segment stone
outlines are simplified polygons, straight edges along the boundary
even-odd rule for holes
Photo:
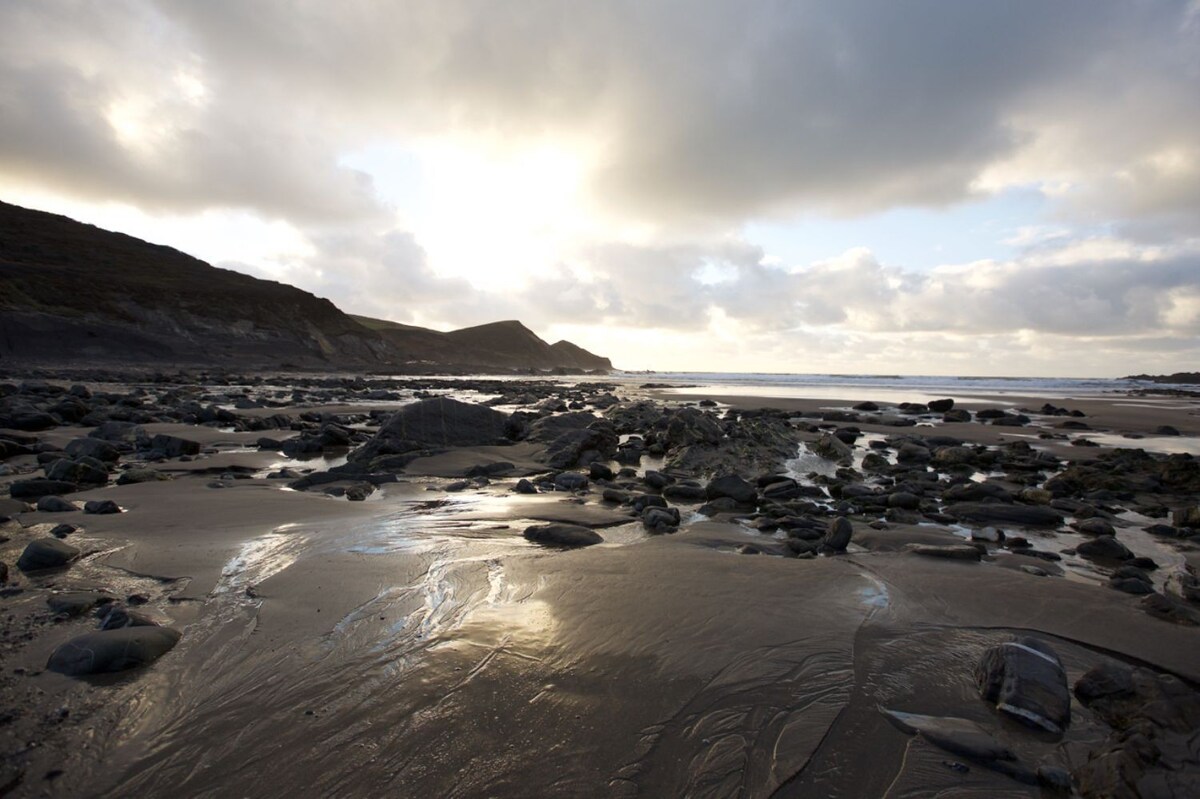
[[[1015,757],[1010,749],[999,741],[976,722],[964,718],[931,716],[880,708],[881,713],[899,730],[909,735],[920,735],[932,744],[950,752],[984,763],[997,760],[1014,761]]]
[[[125,485],[142,483],[146,482],[165,481],[171,479],[170,475],[150,468],[132,468],[121,473],[116,480],[116,485]]]
[[[887,499],[888,507],[909,510],[917,510],[920,506],[920,498],[913,493],[902,491],[898,491],[889,495]]]
[[[73,458],[90,457],[108,464],[116,463],[120,458],[120,450],[111,443],[97,438],[86,437],[76,439],[68,443],[65,448],[66,453]]]
[[[644,509],[641,514],[641,520],[644,528],[650,532],[655,533],[673,532],[678,528],[681,520],[678,508],[665,508],[652,506]]]
[[[447,397],[435,397],[421,400],[398,410],[366,444],[350,453],[349,460],[356,462],[368,462],[382,455],[402,454],[415,450],[433,447],[462,447],[500,444],[508,442],[505,435],[509,419],[508,415],[484,406],[461,402]]]
[[[525,478],[521,478],[516,484],[513,489],[516,493],[523,494],[534,494],[538,493],[537,489],[531,481]]]
[[[197,455],[201,450],[201,445],[197,442],[179,437],[165,434],[156,434],[150,441],[150,449],[163,453],[168,458]]]
[[[586,489],[590,483],[586,475],[576,472],[563,472],[555,475],[553,482],[556,488],[563,491],[580,491]]]
[[[930,411],[943,414],[952,410],[956,400],[949,398],[930,401],[927,405]]]
[[[36,505],[37,510],[41,512],[49,512],[54,513],[79,511],[78,507],[73,503],[61,497],[53,495],[47,495],[39,499]]]
[[[63,614],[73,617],[84,614],[102,602],[111,603],[114,599],[108,595],[91,592],[80,592],[67,592],[49,595],[46,600],[51,611],[56,614]]]
[[[852,450],[848,445],[833,435],[824,435],[815,442],[808,442],[809,449],[822,458],[841,463],[849,463],[852,459]]]
[[[1010,525],[1043,528],[1059,527],[1064,517],[1052,508],[1040,505],[1022,505],[994,502],[958,502],[948,506],[944,509],[946,513],[959,519],[986,524]]]
[[[181,633],[173,628],[154,626],[134,626],[85,634],[63,644],[54,651],[47,662],[47,670],[70,676],[79,676],[122,671],[150,664],[172,649],[181,637]]]
[[[17,562],[17,567],[24,572],[30,572],[67,566],[72,561],[79,556],[80,550],[63,542],[56,538],[41,538],[33,541],[27,545]]]
[[[15,499],[37,500],[46,495],[60,495],[70,493],[78,490],[78,486],[73,483],[65,481],[39,478],[13,482],[9,488],[11,497]]]
[[[707,491],[704,487],[694,483],[680,482],[666,486],[663,490],[663,497],[675,502],[696,503],[705,501],[707,497]]]
[[[84,503],[83,513],[99,515],[121,513],[121,508],[112,500],[90,500]]]
[[[531,542],[552,546],[572,548],[589,546],[603,542],[603,538],[593,530],[582,526],[564,523],[550,523],[552,524],[536,525],[527,528],[524,532],[524,537]]]
[[[1133,559],[1133,554],[1126,546],[1111,535],[1101,535],[1080,544],[1076,549],[1079,555],[1090,559],[1116,561],[1123,561]]]
[[[593,480],[601,480],[610,481],[614,479],[615,475],[612,469],[606,464],[598,462],[592,462],[589,466],[589,477]]]
[[[1072,525],[1079,533],[1087,535],[1098,536],[1104,535],[1111,536],[1115,536],[1116,532],[1113,526],[1107,521],[1098,517],[1093,517],[1076,522]]]
[[[1062,734],[1069,724],[1071,698],[1063,665],[1054,650],[1044,642],[1030,637],[1021,637],[992,647],[984,652],[975,670],[976,683],[983,699],[995,705],[997,709],[1022,722],[1056,734]]]
[[[119,603],[112,602],[101,607],[97,614],[100,620],[100,629],[105,630],[118,629],[126,627],[145,627],[158,626],[156,622],[143,614],[130,610]]]
[[[910,551],[918,555],[941,558],[945,559],[979,561],[983,554],[979,547],[966,544],[950,544],[944,545],[922,544],[915,544],[910,546]]]
[[[739,476],[731,474],[726,474],[715,478],[709,482],[706,491],[707,499],[712,500],[723,497],[727,497],[742,505],[754,505],[757,501],[757,491],[755,486]]]
[[[830,520],[822,542],[823,546],[828,549],[837,552],[845,551],[851,540],[853,533],[853,523],[843,515]]]

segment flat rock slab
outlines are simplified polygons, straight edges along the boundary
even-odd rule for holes
[[[966,544],[933,545],[921,544],[914,544],[909,548],[912,553],[923,556],[957,560],[978,561],[982,558],[982,553],[979,548]]]
[[[449,478],[454,477],[465,477],[473,467],[505,462],[511,463],[513,468],[505,472],[505,476],[512,477],[528,476],[545,472],[547,467],[533,459],[540,449],[536,444],[520,443],[509,446],[483,446],[452,449],[446,452],[414,459],[403,469],[406,474]]]
[[[537,525],[527,528],[523,534],[526,539],[536,543],[552,546],[577,548],[602,543],[603,539],[598,533],[585,527],[569,524],[554,523],[543,525]]]
[[[1053,509],[1045,506],[1010,504],[998,502],[963,502],[946,506],[945,512],[959,519],[982,523],[1042,528],[1053,528],[1061,525],[1064,517]]]
[[[540,521],[565,523],[594,528],[599,528],[629,523],[635,520],[629,514],[619,512],[609,507],[561,500],[560,496],[549,495],[513,497],[501,507],[499,514],[495,506],[465,511],[454,518],[464,519],[530,519]]]
[[[958,717],[941,717],[916,714],[880,708],[880,712],[898,729],[909,735],[920,735],[933,744],[950,752],[968,757],[977,761],[1013,760],[1015,755],[1011,751],[976,722]]]
[[[174,647],[181,637],[181,633],[173,628],[152,626],[134,626],[85,634],[62,644],[50,656],[47,666],[48,670],[71,676],[117,672],[150,664]]]

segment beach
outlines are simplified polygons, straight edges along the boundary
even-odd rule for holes
[[[1,395],[6,423],[0,558],[8,567],[1,637],[3,791],[16,796],[658,796],[749,797],[977,795],[1187,795],[1200,789],[1200,762],[1191,742],[1200,719],[1200,591],[1195,578],[1200,527],[1200,397],[1105,393],[1039,396],[1004,393],[930,397],[914,388],[911,402],[854,387],[808,399],[653,386],[631,379],[367,379],[338,376],[44,375],[9,380]],[[132,665],[97,656],[64,667],[64,649],[107,622],[117,609],[142,620],[119,630],[176,630],[178,640]],[[52,538],[76,550],[54,569],[17,567],[29,544]],[[1001,658],[1002,700],[987,692],[989,658]],[[116,513],[79,509],[108,499]]]

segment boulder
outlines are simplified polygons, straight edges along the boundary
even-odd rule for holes
[[[87,437],[75,439],[67,444],[65,451],[73,458],[89,457],[108,464],[116,463],[120,457],[120,451],[112,444],[100,439]]]
[[[948,514],[959,519],[986,524],[992,524],[1047,528],[1059,527],[1063,520],[1063,516],[1052,508],[1040,505],[1023,505],[993,502],[959,502],[947,506],[944,510]]]
[[[1081,520],[1072,525],[1079,533],[1087,535],[1098,536],[1115,536],[1116,532],[1113,526],[1107,521],[1098,517],[1094,517]]]
[[[150,441],[150,449],[161,453],[169,458],[196,455],[200,453],[201,445],[197,442],[179,437],[165,434],[157,434]]]
[[[116,484],[121,485],[137,484],[146,482],[163,481],[171,479],[170,475],[150,468],[133,468],[123,472],[117,477]]]
[[[70,676],[79,676],[122,671],[150,664],[172,649],[181,637],[181,633],[173,628],[154,626],[133,626],[89,633],[73,639],[61,645],[52,653],[47,664],[47,670]]]
[[[938,747],[950,752],[984,763],[997,760],[1012,760],[1016,758],[1010,750],[976,722],[966,719],[954,717],[940,717],[909,713],[880,708],[884,716],[899,730],[909,735],[919,735]]]
[[[67,494],[78,490],[78,485],[65,481],[40,478],[31,479],[13,482],[9,488],[11,498],[18,499],[37,500],[44,496]]]
[[[666,508],[654,506],[644,508],[641,514],[642,526],[648,531],[654,533],[674,532],[681,522],[680,511],[676,508]]]
[[[706,488],[706,495],[709,500],[725,497],[732,499],[740,504],[749,505],[755,504],[757,500],[757,491],[755,486],[739,476],[731,474],[725,474],[717,477],[710,481]]]
[[[845,551],[852,538],[853,530],[853,525],[849,519],[842,515],[831,520],[822,539],[822,545],[827,549],[838,552]]]
[[[66,566],[80,554],[80,550],[63,542],[57,538],[50,537],[35,540],[28,544],[18,560],[17,565],[21,571],[30,572],[62,567]]]
[[[603,542],[603,538],[593,530],[577,525],[565,523],[552,523],[528,527],[524,532],[524,537],[531,542],[552,546],[572,548],[589,546]]]
[[[852,448],[834,435],[825,435],[814,442],[808,442],[809,449],[822,458],[840,463],[849,463],[852,459]]]
[[[1132,559],[1134,555],[1126,546],[1111,535],[1102,535],[1081,544],[1075,549],[1080,556],[1091,559],[1115,561],[1124,561]]]
[[[53,495],[47,495],[39,499],[36,505],[37,510],[41,512],[49,512],[53,513],[78,511],[78,507],[73,503],[61,497]]]
[[[930,401],[927,405],[929,410],[936,413],[943,413],[943,414],[952,410],[956,401],[951,398],[947,398]]]
[[[976,683],[983,699],[995,705],[998,710],[1026,724],[1061,735],[1069,724],[1071,697],[1064,668],[1056,653],[1045,643],[1035,638],[1021,637],[992,647],[984,652],[975,670]]]
[[[357,462],[368,462],[381,455],[401,454],[428,447],[456,447],[479,446],[506,443],[505,432],[509,416],[485,406],[461,402],[447,397],[435,397],[421,400],[398,410],[366,444],[350,453],[349,460]]]

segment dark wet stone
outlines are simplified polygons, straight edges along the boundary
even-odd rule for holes
[[[601,543],[603,539],[599,534],[588,528],[577,525],[562,523],[552,523],[543,525],[535,525],[528,528],[524,531],[524,537],[533,542],[551,546],[570,547],[583,547]]]
[[[589,484],[587,476],[577,472],[562,472],[555,476],[553,481],[556,488],[565,491],[579,491],[587,488]]]
[[[11,497],[17,499],[36,500],[48,495],[60,495],[75,492],[78,488],[76,484],[65,481],[35,478],[26,480],[17,481],[11,484],[9,488]]]
[[[1096,517],[1082,520],[1072,525],[1076,530],[1082,534],[1097,536],[1106,535],[1111,536],[1115,536],[1116,532],[1113,526],[1107,521],[1101,518]]]
[[[1110,580],[1109,587],[1120,592],[1136,595],[1144,595],[1154,593],[1154,589],[1152,584],[1136,579],[1130,578],[1116,578]]]
[[[367,497],[374,493],[376,489],[375,486],[369,483],[359,483],[346,488],[345,497],[350,501],[365,501]]]
[[[65,592],[48,596],[46,601],[51,611],[57,614],[65,614],[72,617],[81,615],[89,611],[97,605],[103,603],[110,603],[114,600],[111,596],[94,592]]]
[[[518,480],[514,488],[514,492],[521,494],[537,494],[537,489],[530,480],[523,478]]]
[[[894,508],[908,510],[917,510],[920,505],[920,498],[913,493],[902,491],[898,491],[889,495],[887,499],[887,503],[890,508]]]
[[[641,514],[641,520],[644,528],[649,532],[657,533],[674,532],[678,527],[681,520],[678,508],[667,508],[652,506],[644,509]]]
[[[34,541],[27,545],[17,563],[18,568],[25,572],[30,572],[63,567],[67,565],[80,554],[80,550],[63,542],[56,538],[43,538]]]
[[[75,439],[67,444],[65,450],[72,458],[90,457],[102,462],[110,464],[115,463],[120,459],[120,450],[111,443],[100,439],[87,437]]]
[[[61,497],[54,495],[49,495],[39,498],[36,507],[38,511],[55,513],[64,512],[74,512],[80,510],[75,504]]]
[[[1150,615],[1158,619],[1172,623],[1187,626],[1195,626],[1200,625],[1200,614],[1181,601],[1159,593],[1154,593],[1143,598],[1140,603],[1142,609]]]
[[[71,676],[78,676],[121,671],[150,664],[169,651],[177,643],[181,636],[180,632],[172,628],[153,626],[139,626],[89,633],[78,637],[58,647],[50,657],[47,666],[48,670]]]
[[[163,453],[167,457],[172,458],[186,455],[190,456],[199,454],[202,446],[197,442],[166,434],[157,434],[150,441],[150,449]]]
[[[663,490],[663,497],[675,502],[693,503],[702,502],[707,498],[707,493],[704,487],[694,483],[679,482],[666,486]]]
[[[1072,789],[1072,780],[1070,772],[1061,767],[1044,765],[1038,767],[1036,773],[1038,784],[1052,791],[1065,794],[1069,794]]]
[[[930,401],[927,405],[929,410],[936,413],[945,413],[951,411],[953,408],[955,403],[954,399],[946,398],[947,399],[942,399]]]
[[[921,715],[880,708],[881,713],[899,730],[909,735],[919,735],[931,743],[947,751],[967,757],[982,763],[1001,760],[1010,761],[1015,759],[1012,751],[976,722],[964,718]]]
[[[982,557],[983,553],[979,547],[966,544],[949,544],[945,545],[923,544],[918,544],[910,546],[910,551],[918,555],[947,559],[960,560],[979,561]]]
[[[1126,546],[1111,535],[1103,535],[1083,542],[1075,549],[1080,556],[1091,559],[1113,561],[1124,561],[1133,558],[1133,554]]]
[[[823,546],[830,550],[838,552],[845,551],[853,536],[853,523],[843,515],[830,520],[822,542]]]
[[[69,535],[78,531],[79,529],[76,525],[68,524],[58,524],[50,530],[50,535],[60,539],[64,538]]]
[[[1064,518],[1056,511],[1046,506],[1038,505],[1024,505],[988,502],[960,502],[946,507],[945,512],[959,519],[988,524],[1011,525],[1034,527],[1058,527]]]
[[[727,497],[741,504],[751,505],[757,502],[757,491],[755,486],[739,476],[731,474],[727,474],[715,478],[709,482],[706,491],[707,499],[712,500]]]
[[[1045,643],[1034,638],[1022,637],[993,647],[985,651],[975,671],[976,682],[982,697],[1003,712],[1024,723],[1055,733],[1062,733],[1070,723],[1070,698],[1065,671],[1056,653]]]
[[[150,468],[133,468],[123,472],[117,477],[116,481],[117,485],[125,485],[142,483],[146,482],[163,481],[171,479],[170,475],[164,473]]]
[[[127,627],[145,627],[158,626],[154,620],[143,614],[130,610],[119,603],[112,602],[101,607],[97,614],[100,620],[100,629],[105,630],[119,629]]]
[[[98,515],[121,513],[121,508],[112,500],[88,500],[85,504],[83,509],[84,513]]]
[[[824,459],[847,464],[852,460],[852,452],[851,447],[833,435],[825,435],[814,442],[808,442],[807,446],[813,452]]]
[[[1126,666],[1107,661],[1092,668],[1076,681],[1074,693],[1086,707],[1097,700],[1132,696],[1135,692],[1132,669]]]

